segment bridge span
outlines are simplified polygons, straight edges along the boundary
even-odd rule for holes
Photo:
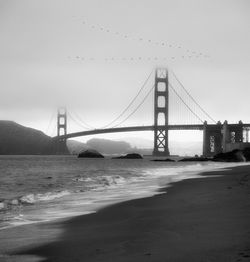
[[[153,131],[155,130],[155,126],[151,125],[147,126],[140,126],[122,127],[112,128],[100,129],[96,129],[78,132],[70,133],[63,135],[59,137],[58,136],[54,137],[54,139],[58,139],[58,138],[62,139],[66,139],[78,137],[93,135],[101,134],[114,133],[128,132],[145,131]],[[199,125],[168,125],[167,128],[169,130],[203,130],[204,126],[205,125],[201,125],[197,124]],[[158,127],[165,128],[165,126],[164,126],[160,126]]]
[[[154,84],[150,89],[140,104],[121,122],[110,128],[106,128],[94,129],[71,133],[67,133],[67,112],[65,108],[62,110],[58,109],[57,120],[57,136],[53,138],[55,142],[59,154],[65,152],[66,144],[66,140],[72,138],[92,135],[113,133],[147,131],[153,131],[154,135],[153,155],[158,156],[167,156],[170,154],[168,146],[169,139],[168,132],[172,130],[198,130],[203,131],[203,156],[212,156],[221,152],[227,152],[231,148],[239,146],[244,142],[248,142],[250,126],[250,124],[245,124],[241,121],[234,124],[230,124],[226,121],[222,124],[220,121],[218,122],[209,115],[190,94],[175,75],[175,78],[180,85],[183,91],[194,104],[196,109],[198,108],[207,118],[201,118],[194,109],[192,109],[178,93],[169,81],[169,76],[167,68],[158,68],[155,72],[155,79]],[[154,109],[154,120],[153,125],[139,125],[127,127],[117,127],[127,120],[130,116],[134,114],[147,98],[151,92],[154,92],[154,99],[153,103]],[[169,124],[169,91],[173,92],[178,97],[185,109],[193,115],[199,124],[177,124],[175,125]],[[124,112],[129,109],[144,87],[148,80],[151,74],[150,74],[148,78],[137,94],[127,107],[117,118],[107,125],[107,127],[116,122]],[[209,124],[204,120],[208,118],[213,124]]]
[[[250,130],[250,124],[244,124],[240,121],[239,123],[235,124],[228,124],[226,120],[222,125],[220,121],[216,124],[208,124],[205,121],[204,124],[180,125],[157,126],[159,128],[163,128],[168,131],[175,130],[198,130],[203,131],[203,156],[211,156],[215,154],[226,150],[227,144],[232,143],[239,143],[243,142],[243,134],[244,130]],[[93,135],[113,133],[131,132],[146,131],[155,131],[156,126],[152,125],[145,126],[141,126],[121,127],[112,128],[96,129],[85,131],[70,133],[52,138],[56,141],[65,141],[71,138],[87,136]]]

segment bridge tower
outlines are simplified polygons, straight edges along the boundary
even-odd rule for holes
[[[169,156],[168,139],[168,131],[169,101],[169,97],[168,74],[168,70],[165,68],[157,68],[155,72],[155,80],[154,103],[154,148],[153,155],[158,156]]]
[[[66,143],[66,138],[61,138],[59,137],[67,134],[67,111],[65,107],[59,107],[57,113],[57,135],[58,137],[56,145],[56,153],[59,154],[69,154]]]
[[[59,109],[58,107],[57,118],[57,135],[58,137],[62,135],[66,135],[67,133],[67,112],[65,107],[60,107]]]

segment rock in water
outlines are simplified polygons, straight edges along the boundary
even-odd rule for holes
[[[181,159],[177,162],[197,162],[195,161],[200,162],[207,161],[211,161],[211,159],[203,157],[188,157]]]
[[[96,150],[92,150],[88,149],[90,150],[86,150],[80,153],[79,152],[78,158],[104,158],[104,156],[97,151]]]
[[[115,157],[112,159],[143,159],[143,158],[140,154],[132,153],[130,154],[128,154],[124,156]]]
[[[165,159],[154,159],[150,161],[161,162],[176,162],[176,161],[172,159],[167,158]]]

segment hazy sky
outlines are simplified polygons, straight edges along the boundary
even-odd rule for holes
[[[102,126],[111,121],[122,111],[135,95],[150,72],[157,66],[164,66],[174,71],[185,86],[199,103],[217,120],[234,122],[240,120],[250,123],[250,0],[104,0],[0,0],[0,119],[8,119],[52,133],[55,120],[48,129],[49,121],[58,104],[64,104],[72,113],[76,112],[83,120],[93,126]],[[150,97],[135,116],[123,124],[125,125],[152,123],[152,101]],[[175,102],[171,104],[172,122],[182,117],[186,117],[185,113],[179,112]],[[76,131],[82,128],[69,121],[69,131]],[[143,93],[150,89],[153,82],[153,78]],[[137,101],[137,105],[142,100],[143,96]]]

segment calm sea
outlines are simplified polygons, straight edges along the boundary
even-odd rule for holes
[[[169,183],[192,177],[197,177],[197,174],[202,171],[212,170],[223,167],[232,166],[231,164],[207,163],[183,163],[161,162],[153,162],[148,159],[138,160],[87,159],[79,159],[74,156],[0,156],[0,229],[25,224],[47,221],[95,212],[100,208],[110,204],[132,199],[150,196],[157,194],[157,190],[161,187],[165,186]]]

